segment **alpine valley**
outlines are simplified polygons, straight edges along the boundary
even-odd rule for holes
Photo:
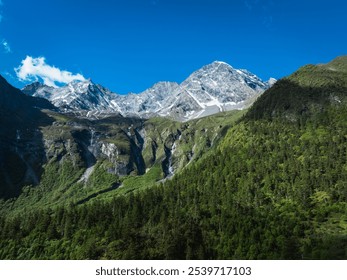
[[[59,88],[48,87],[37,82],[25,87],[22,91],[11,86],[4,78],[0,78],[0,259],[347,259],[347,56],[341,56],[327,64],[304,66],[291,75],[278,81],[271,79],[266,82],[246,70],[235,69],[226,63],[216,61],[195,72],[182,83],[162,82],[139,94],[118,95],[90,80],[76,81]]]

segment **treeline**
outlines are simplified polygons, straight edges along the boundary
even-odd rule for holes
[[[180,174],[160,185],[110,200],[93,200],[83,205],[64,207],[53,210],[38,210],[19,215],[0,218],[0,259],[7,259],[347,259],[347,134],[346,110],[332,106],[328,111],[312,118],[299,118],[292,122],[286,119],[268,120],[245,120],[232,128],[217,149],[196,163],[192,164]]]

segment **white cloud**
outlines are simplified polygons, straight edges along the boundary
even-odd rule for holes
[[[5,52],[5,53],[9,53],[13,52],[11,50],[11,48],[8,42],[6,41],[8,40],[3,39],[1,42],[1,46],[2,46]]]
[[[57,67],[46,64],[44,57],[40,57],[34,58],[28,55],[21,63],[19,67],[15,69],[17,76],[21,81],[37,81],[40,77],[46,85],[50,86],[57,87],[56,82],[65,84],[76,80],[82,81],[87,80],[80,74],[73,74],[70,72],[63,70],[61,70]]]

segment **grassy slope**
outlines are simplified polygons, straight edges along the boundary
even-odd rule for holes
[[[295,121],[302,117],[311,117],[323,111],[326,104],[330,104],[336,106],[347,101],[347,86],[346,63],[346,57],[340,57],[330,63],[322,65],[308,65],[301,68],[296,72],[289,76],[279,81],[270,89],[264,93],[259,101],[255,103],[247,117],[255,119],[262,118],[271,119],[275,117],[283,117],[291,121]]]

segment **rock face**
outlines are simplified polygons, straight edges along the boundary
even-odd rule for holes
[[[28,184],[37,184],[42,170],[42,163],[44,162],[45,154],[43,144],[43,139],[40,127],[52,124],[52,121],[48,116],[41,112],[41,109],[47,109],[54,110],[54,107],[46,100],[25,95],[19,90],[11,86],[4,78],[0,76],[0,197],[9,197],[15,195],[20,192],[20,186]]]
[[[48,99],[63,112],[69,112],[88,117],[108,116],[114,114],[121,114],[121,116],[146,118],[156,116],[168,117],[180,121],[185,121],[214,114],[219,112],[245,108],[250,105],[255,98],[274,84],[276,80],[272,78],[266,83],[255,75],[246,70],[235,69],[226,63],[216,61],[211,64],[205,66],[192,74],[180,85],[173,82],[160,82],[140,94],[119,95],[112,92],[100,85],[95,84],[90,80],[79,82],[73,82],[61,88],[55,88],[36,83],[26,86],[22,91],[29,95]]]
[[[195,72],[184,81],[169,98],[168,103],[163,109],[159,111],[159,115],[164,116],[170,116],[178,120],[182,120],[193,119],[214,114],[220,112],[236,109],[242,109],[246,107],[247,101],[262,93],[271,86],[268,83],[264,82],[255,75],[245,70],[238,70],[223,62],[216,61],[206,66]]]
[[[168,102],[171,96],[179,87],[178,83],[170,82],[159,82],[152,87],[139,94],[115,95],[115,99],[122,109],[121,110],[121,114],[125,116],[136,116],[146,118],[160,115],[161,110],[166,107],[168,107]]]
[[[3,78],[0,82],[0,137],[0,198],[8,199],[18,196],[26,186],[39,186],[48,190],[59,189],[63,192],[70,188],[77,192],[91,184],[101,187],[108,182],[113,185],[112,181],[120,177],[131,175],[144,175],[148,172],[158,181],[169,177],[190,163],[193,159],[197,159],[221,137],[223,129],[230,125],[230,121],[225,121],[225,114],[240,114],[235,112],[226,113],[221,116],[214,116],[182,123],[164,118],[156,118],[148,120],[114,115],[111,117],[99,119],[90,119],[80,118],[59,112],[45,99],[25,95],[21,91],[10,86]],[[160,98],[165,99],[165,89],[178,89],[180,85],[168,83],[161,83],[154,87],[162,93]],[[49,88],[35,83],[30,89],[36,92],[41,91],[48,95]],[[89,94],[102,89],[85,83],[85,91]],[[144,94],[136,97],[152,96],[153,89]],[[80,90],[84,92],[81,87],[75,86],[75,91]],[[144,110],[138,106],[139,111]]]
[[[63,87],[55,88],[36,83],[27,86],[21,91],[11,86],[0,75],[0,198],[11,198],[21,193],[23,187],[39,185],[48,188],[59,185],[63,189],[83,183],[87,184],[91,179],[95,180],[98,176],[105,179],[109,175],[123,176],[132,175],[143,175],[154,169],[156,178],[162,179],[169,177],[198,157],[215,143],[227,124],[215,126],[216,121],[199,118],[219,112],[243,108],[271,85],[245,70],[238,70],[223,62],[214,62],[193,73],[183,83],[161,82],[156,84],[151,88],[139,94],[118,95],[89,80],[81,82],[72,82]],[[168,118],[148,120],[144,120],[154,116],[163,116]],[[180,123],[172,120],[187,121]]]
[[[103,120],[84,121],[78,118],[71,122],[70,117],[52,123],[38,130],[31,132],[18,130],[16,138],[11,145],[10,150],[7,154],[3,154],[4,162],[12,161],[17,165],[16,174],[12,177],[12,166],[4,165],[0,173],[0,178],[3,183],[2,188],[9,186],[16,186],[19,193],[21,185],[40,185],[42,177],[61,175],[64,179],[64,172],[70,176],[77,174],[70,184],[81,183],[86,184],[99,166],[103,164],[106,173],[115,175],[119,177],[130,175],[143,175],[152,168],[158,168],[160,172],[158,180],[171,177],[194,159],[198,159],[206,149],[210,148],[215,140],[221,137],[222,126],[213,126],[214,122],[206,120],[192,121],[183,124],[165,119],[145,121],[141,119],[119,118],[111,118],[107,121]],[[9,197],[17,195],[15,191],[9,194]],[[58,114],[53,113],[52,117],[62,117]],[[17,182],[14,178],[21,178]],[[9,190],[3,189],[5,194]],[[53,173],[47,173],[50,169]]]
[[[82,82],[74,81],[63,87],[59,88],[50,87],[36,82],[27,86],[22,90],[25,94],[37,97],[41,97],[49,100],[50,101],[63,112],[67,112],[74,113],[78,112],[83,115],[89,116],[92,115],[96,116],[99,114],[117,113],[121,112],[121,108],[117,104],[114,99],[115,95],[105,88],[99,85],[94,84],[90,79]]]

